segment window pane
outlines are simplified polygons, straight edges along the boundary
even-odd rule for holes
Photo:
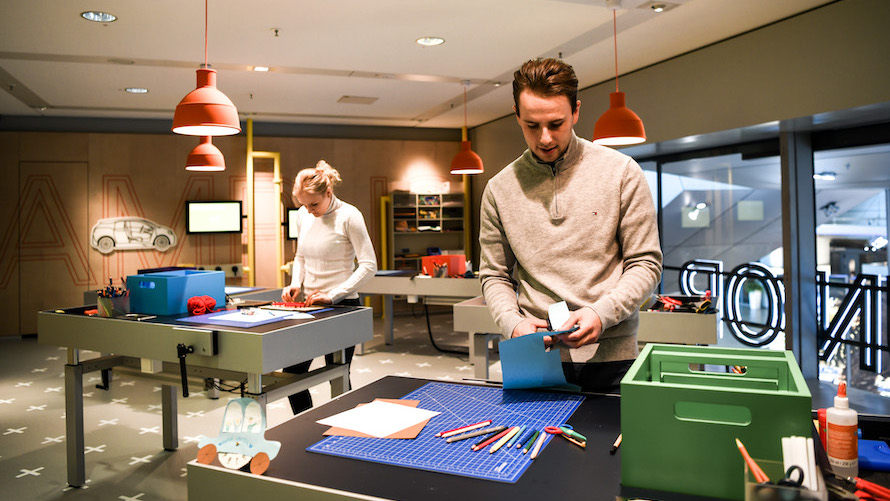
[[[851,387],[890,396],[890,382],[880,375],[887,370],[888,358],[887,350],[861,349],[856,345],[833,342],[838,339],[882,346],[888,345],[886,293],[873,287],[886,287],[888,274],[887,253],[888,190],[890,183],[887,166],[890,162],[890,149],[884,145],[817,152],[814,157],[816,198],[817,267],[826,277],[829,285],[822,290],[826,311],[821,323],[829,338],[820,343],[819,354],[827,360],[820,360],[820,379],[834,383],[842,377]],[[861,365],[869,366],[873,370],[861,370]],[[843,308],[846,300],[852,302]]]
[[[730,272],[740,267],[739,272],[758,276],[724,281],[724,290],[711,291],[721,299],[724,317],[726,321],[718,335],[718,345],[739,347],[760,346],[772,349],[785,349],[782,317],[782,285],[772,277],[780,277],[783,272],[782,238],[781,178],[780,161],[777,156],[747,159],[740,154],[718,155],[662,164],[662,197],[661,206],[665,271],[663,285],[665,292],[680,293],[680,267],[692,260],[720,261],[724,272]],[[696,281],[695,288],[701,291],[710,288],[707,274],[700,273],[686,279]]]

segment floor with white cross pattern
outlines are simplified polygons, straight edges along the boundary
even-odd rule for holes
[[[84,375],[84,401],[86,485],[80,488],[69,488],[66,481],[64,370],[66,349],[39,344],[35,336],[0,338],[0,483],[3,487],[0,499],[63,500],[177,501],[187,499],[186,463],[196,457],[198,436],[218,436],[224,405],[235,394],[222,393],[219,399],[209,399],[193,382],[189,398],[178,397],[179,450],[163,451],[161,424],[161,384],[174,382],[176,375],[146,376],[131,370],[116,370],[108,391],[95,388],[101,381],[98,372]],[[473,368],[467,355],[440,352],[431,345],[422,308],[394,318],[394,344],[383,344],[381,320],[375,318],[375,339],[365,345],[365,354],[355,357],[351,371],[352,385],[357,388],[390,374],[454,381],[473,377]],[[452,331],[451,313],[449,308],[435,311],[430,317],[435,341],[440,348],[467,351],[467,334]],[[282,399],[267,405],[268,423],[271,427],[292,417],[287,400]],[[315,404],[320,405],[330,399],[330,386],[326,383],[310,389]],[[489,377],[500,380],[500,369],[496,356]],[[85,359],[99,354],[85,351]]]

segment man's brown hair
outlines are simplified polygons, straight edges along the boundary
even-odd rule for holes
[[[576,112],[577,106],[578,80],[572,67],[561,60],[552,58],[538,58],[526,62],[514,73],[513,90],[514,101],[517,117],[519,113],[519,96],[523,91],[528,90],[537,95],[548,97],[563,95],[568,98],[572,113]]]

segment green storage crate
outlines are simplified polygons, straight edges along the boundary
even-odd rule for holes
[[[743,461],[734,439],[739,438],[753,457],[781,461],[781,436],[811,436],[811,396],[792,352],[718,347],[647,344],[621,382],[621,429],[623,436],[621,447],[621,480],[623,486],[738,500],[744,499]],[[743,374],[725,373],[720,368],[744,365],[747,369]]]

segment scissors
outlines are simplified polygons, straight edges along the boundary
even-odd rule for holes
[[[681,306],[682,306],[682,302],[679,300],[668,296],[660,295],[659,294],[658,298],[662,303],[665,310],[672,311]]]
[[[570,425],[564,424],[560,426],[546,426],[543,430],[547,433],[555,435],[559,435],[582,448],[586,448],[587,439],[582,435],[574,431]]]
[[[861,500],[890,501],[890,489],[857,477],[843,477],[835,475],[833,481],[826,482],[829,491],[840,499]]]

